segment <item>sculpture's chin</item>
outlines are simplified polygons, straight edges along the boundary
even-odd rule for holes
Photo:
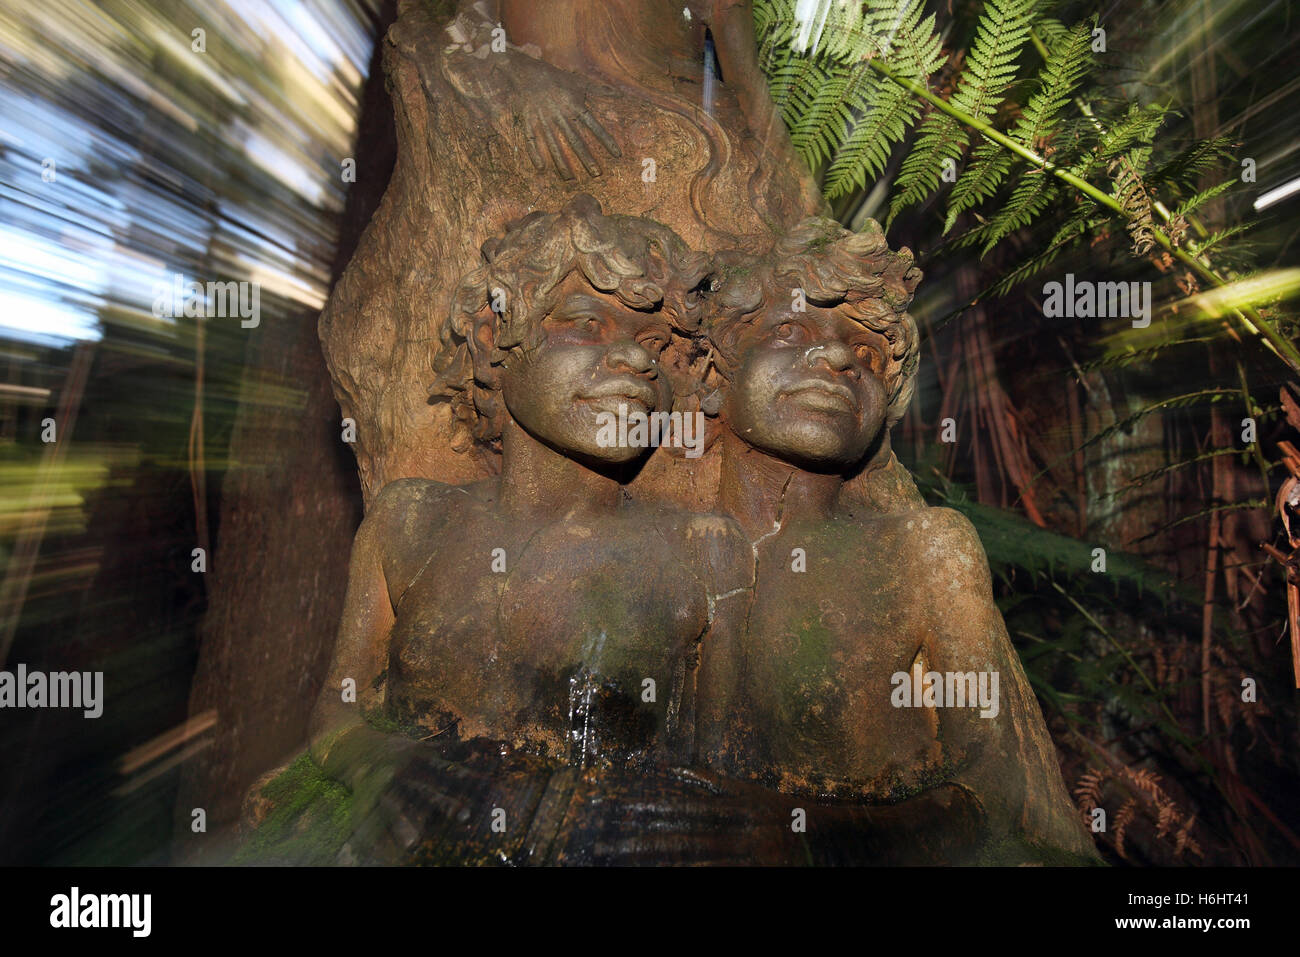
[[[857,441],[847,442],[842,433],[834,428],[822,425],[811,427],[805,426],[786,434],[757,439],[746,437],[750,444],[760,450],[806,470],[821,473],[841,472],[854,466],[863,460],[866,454],[868,443]]]
[[[646,456],[648,450],[632,447],[617,447],[613,448],[597,448],[580,450],[575,453],[574,457],[589,464],[595,465],[622,466],[634,463]]]

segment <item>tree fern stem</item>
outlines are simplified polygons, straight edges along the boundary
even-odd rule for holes
[[[974,129],[990,140],[1007,149],[1034,165],[1056,176],[1096,201],[1123,215],[1123,209],[1119,202],[1096,187],[1069,171],[1059,167],[1013,140],[987,123],[968,114],[934,94],[922,85],[909,78],[897,75],[876,57],[867,61],[871,68],[918,96],[965,125]]]
[[[907,77],[898,75],[878,58],[866,60],[871,68],[965,125],[1035,166],[1053,175],[1095,201],[1126,218],[1123,208],[1116,199],[1070,171],[1057,166],[983,121],[950,104],[921,84]],[[1232,312],[1253,336],[1263,337],[1272,350],[1295,371],[1300,372],[1300,352],[1251,306],[1240,309],[1232,308]],[[1227,286],[1228,282],[1194,256],[1175,246],[1164,231],[1153,225],[1152,231],[1157,242],[1168,252],[1205,281],[1219,287]]]

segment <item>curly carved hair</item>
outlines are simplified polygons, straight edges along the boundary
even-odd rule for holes
[[[815,217],[804,220],[783,237],[768,254],[756,260],[733,255],[716,285],[717,304],[707,332],[714,347],[714,367],[729,380],[738,366],[745,333],[754,327],[763,306],[789,298],[791,289],[801,289],[807,301],[824,308],[839,307],[845,315],[886,338],[890,346],[883,377],[889,399],[887,426],[900,420],[912,396],[919,359],[919,340],[915,321],[907,311],[923,273],[914,266],[914,256],[906,247],[891,251],[878,223],[869,219],[861,232],[853,233],[833,220]]]
[[[484,264],[464,277],[454,296],[451,315],[440,331],[442,344],[434,369],[438,377],[428,392],[432,400],[449,402],[454,413],[453,448],[463,452],[476,442],[487,448],[498,447],[505,411],[499,395],[474,368],[475,358],[469,346],[474,318],[491,314],[496,329],[490,364],[500,366],[513,351],[535,349],[546,339],[541,322],[560,302],[560,284],[576,270],[595,291],[612,295],[631,309],[663,312],[675,330],[688,335],[698,332],[703,314],[702,289],[711,274],[711,258],[692,249],[668,227],[643,217],[604,214],[597,200],[585,194],[575,197],[558,213],[533,212],[510,226],[504,236],[486,241],[481,248]]]

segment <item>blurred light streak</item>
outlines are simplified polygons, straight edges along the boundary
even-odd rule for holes
[[[0,668],[6,663],[19,620],[51,507],[52,475],[66,455],[75,423],[86,378],[89,372],[92,346],[83,342],[78,348],[61,394],[56,429],[63,439],[45,445],[40,470],[32,489],[28,520],[23,530],[19,533],[0,585]]]
[[[1300,292],[1300,268],[1288,268],[1269,271],[1188,297],[1170,305],[1169,310],[1184,316],[1219,319],[1246,306],[1258,307],[1279,300],[1291,298]]]
[[[217,712],[213,709],[209,709],[189,719],[166,732],[131,750],[120,759],[118,770],[123,775],[132,775],[141,768],[213,727],[217,721]]]
[[[373,44],[366,12],[373,3],[262,2],[153,5],[126,0],[96,4],[57,0],[52,3],[0,10],[0,81],[7,89],[0,108],[0,329],[34,341],[99,338],[95,327],[109,308],[147,313],[156,276],[180,271],[197,280],[245,280],[267,259],[289,306],[319,308],[327,292],[333,235],[344,194],[338,164],[352,152],[357,100]],[[254,239],[240,224],[261,220],[278,224],[275,232]],[[205,53],[192,50],[192,30],[205,29]],[[94,241],[73,243],[69,230],[75,227]],[[42,179],[47,160],[54,164],[50,179]]]
[[[1300,178],[1296,178],[1287,183],[1266,192],[1256,199],[1253,205],[1255,210],[1259,211],[1273,205],[1300,190]]]
[[[0,745],[15,773],[0,776],[0,858],[142,861],[171,826],[165,798],[181,763],[211,743],[203,728],[183,721],[207,585],[190,571],[190,554],[231,464],[231,436],[243,403],[256,402],[299,416],[305,395],[291,372],[248,376],[248,359],[310,325],[327,296],[346,193],[340,163],[353,155],[361,92],[375,51],[379,0],[0,0],[0,509],[0,659],[106,671],[111,719],[65,737],[55,721],[0,723]],[[255,329],[227,319],[177,319],[153,316],[154,283],[179,273],[197,282],[259,282],[261,321]],[[58,417],[59,442],[41,443],[41,420]],[[204,28],[205,52],[193,50],[192,30]]]

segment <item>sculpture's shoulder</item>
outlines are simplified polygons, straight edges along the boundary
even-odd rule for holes
[[[905,511],[882,513],[863,512],[857,509],[844,509],[823,526],[827,533],[848,540],[868,539],[876,543],[872,552],[915,556],[944,565],[950,565],[977,578],[987,576],[987,559],[982,543],[974,526],[964,514],[951,508],[922,505]]]
[[[492,480],[466,485],[451,485],[427,479],[407,478],[389,482],[371,503],[357,535],[355,549],[371,549],[385,564],[410,556],[411,550],[422,551],[437,546],[439,538],[451,527],[473,523],[475,515],[491,507],[495,496],[495,484]]]
[[[965,588],[973,588],[982,593],[990,592],[991,580],[986,553],[975,527],[962,512],[946,507],[923,506],[906,512],[856,517],[853,522],[865,533],[888,545],[901,561],[931,569],[932,575],[917,574],[916,580],[938,583],[945,589],[950,589],[955,581]]]
[[[905,522],[914,536],[907,552],[909,562],[914,565],[914,576],[920,596],[934,618],[938,632],[948,636],[947,641],[956,641],[997,651],[999,657],[1008,657],[1010,649],[993,594],[992,579],[986,553],[977,531],[967,516],[952,508],[928,507],[912,514]]]
[[[367,511],[364,524],[371,524],[395,532],[404,520],[437,518],[460,506],[480,505],[492,502],[495,483],[487,481],[463,485],[452,485],[428,479],[416,478],[405,478],[389,482],[374,499]]]
[[[869,587],[876,596],[894,595],[898,608],[924,632],[950,640],[981,642],[996,640],[999,620],[987,557],[976,529],[965,515],[947,507],[923,507],[899,513],[842,515],[820,527],[817,537],[805,536],[827,550],[843,571],[844,582],[854,581],[856,587]]]
[[[967,576],[971,579],[987,583],[990,577],[986,552],[976,529],[968,517],[960,511],[945,507],[926,507],[911,514],[910,520],[918,525],[918,542],[938,558],[946,561],[953,571]]]

